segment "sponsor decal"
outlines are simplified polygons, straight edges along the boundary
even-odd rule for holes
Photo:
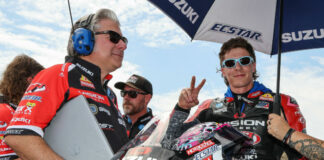
[[[261,101],[259,101],[257,105],[254,107],[257,108],[269,109],[269,102]]]
[[[89,98],[91,98],[96,101],[102,103],[103,103],[105,99],[104,98],[104,97],[98,94],[84,91],[81,91],[81,94]]]
[[[31,93],[45,91],[46,90],[46,86],[44,84],[38,83],[33,83],[31,84],[30,84],[25,93]]]
[[[230,102],[234,101],[234,98],[232,97],[226,97],[226,102]]]
[[[203,143],[199,145],[189,149],[186,151],[187,155],[191,155],[197,152],[199,152],[206,149],[215,144],[213,141],[209,140],[208,141],[204,141]]]
[[[85,87],[89,87],[90,88],[95,89],[95,87],[93,83],[87,78],[83,75],[81,75],[80,81],[80,85]]]
[[[30,119],[22,118],[14,118],[10,121],[13,122],[22,122],[28,124],[30,124],[31,119],[30,121]]]
[[[216,24],[215,23],[211,29],[213,31],[214,31],[231,35],[236,36],[245,37],[243,38],[254,40],[259,42],[263,42],[262,37],[262,33],[248,29],[240,27],[237,27],[232,25],[217,23]]]
[[[21,114],[23,110],[23,108],[26,106],[18,106],[16,109],[16,113]]]
[[[0,136],[0,140],[2,141],[1,144],[4,143],[4,136]]]
[[[225,112],[227,112],[227,107],[223,107],[223,108],[213,110],[214,113]]]
[[[257,154],[253,155],[245,155],[239,156],[241,157],[238,159],[242,160],[240,159],[245,160],[254,160],[258,159],[257,156]]]
[[[35,103],[27,102],[26,105],[26,109],[24,111],[25,114],[29,114],[30,115],[32,111],[32,107],[33,108],[37,105]]]
[[[274,100],[272,95],[270,93],[266,93],[266,94],[261,95],[259,99],[260,100],[264,100],[273,102],[273,100]]]
[[[242,118],[246,117],[246,114],[245,113],[241,113],[239,116],[239,113],[235,113],[237,114],[234,114],[234,117],[235,119]]]
[[[252,120],[246,119],[242,119],[240,120],[236,120],[228,122],[224,122],[227,123],[233,126],[234,127],[239,128],[241,130],[247,130],[256,129],[256,127],[260,126],[265,127],[266,125],[265,121],[263,120]]]
[[[77,68],[78,67],[86,73],[90,75],[91,76],[93,76],[95,74],[80,64],[78,63],[76,63]]]
[[[9,129],[11,130],[6,130],[6,134],[19,135],[24,131],[20,129]]]
[[[120,118],[118,118],[118,119],[119,124],[123,125],[126,129],[126,124],[124,120]]]
[[[224,107],[224,104],[220,102],[216,102],[215,107],[217,109]]]
[[[113,125],[104,123],[99,123],[99,126],[103,129],[113,128]]]
[[[6,128],[7,127],[7,123],[3,121],[0,121],[0,128]]]
[[[324,28],[314,28],[316,29],[303,30],[295,32],[285,33],[282,34],[282,42],[285,43],[295,42],[307,40],[322,39],[324,39]]]
[[[221,146],[220,146],[216,144],[217,145],[214,145],[206,149],[201,152],[198,153],[194,155],[194,159],[200,160],[205,158],[209,156],[218,151],[222,152],[220,151],[222,150]]]
[[[186,18],[187,16],[187,18],[192,24],[196,24],[195,23],[198,19],[199,18],[199,14],[196,12],[195,11],[185,0],[169,0],[169,2],[173,4]]]
[[[22,100],[33,100],[41,102],[42,97],[38,96],[28,95],[26,95],[22,97]]]
[[[260,96],[263,92],[259,91],[255,91],[257,92],[250,93],[248,96],[248,98],[255,98]]]
[[[253,140],[253,145],[255,145],[261,142],[261,137],[257,134],[252,132],[246,131],[241,131],[241,132]]]
[[[89,104],[89,107],[91,111],[94,115],[98,113],[98,109],[96,105],[94,104]]]
[[[111,115],[110,111],[103,107],[99,107],[99,111],[101,112],[105,112],[109,117]]]
[[[132,83],[136,84],[135,83],[137,82],[138,78],[134,76],[131,76],[127,81],[127,82]]]

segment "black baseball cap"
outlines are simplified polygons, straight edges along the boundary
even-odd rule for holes
[[[134,74],[125,82],[118,82],[114,84],[115,88],[122,90],[124,89],[125,85],[127,85],[133,88],[139,89],[149,94],[153,95],[153,93],[152,84],[145,78],[141,76]]]

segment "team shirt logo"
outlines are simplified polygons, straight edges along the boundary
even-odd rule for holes
[[[46,86],[44,84],[38,83],[34,83],[30,84],[30,85],[27,89],[25,93],[32,93],[44,91],[46,90]]]
[[[88,87],[94,89],[95,89],[95,87],[93,83],[83,75],[81,75],[80,82],[81,86]]]
[[[273,96],[269,93],[265,93],[267,94],[262,94],[264,95],[260,96],[259,100],[264,100],[273,102]]]

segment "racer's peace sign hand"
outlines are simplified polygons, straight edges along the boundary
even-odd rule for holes
[[[199,104],[198,97],[198,95],[201,89],[205,83],[206,81],[204,78],[197,87],[195,87],[195,83],[196,79],[195,76],[193,76],[191,82],[190,88],[186,88],[182,90],[180,95],[179,97],[178,104],[181,108],[185,109],[189,109],[193,107],[198,104]]]

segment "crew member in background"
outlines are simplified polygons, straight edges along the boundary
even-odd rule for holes
[[[125,82],[116,82],[115,87],[121,90],[121,97],[123,97],[123,110],[125,115],[124,118],[126,122],[129,139],[133,139],[153,117],[151,108],[147,107],[151,99],[153,94],[153,90],[152,85],[148,80],[141,76],[134,74]]]

